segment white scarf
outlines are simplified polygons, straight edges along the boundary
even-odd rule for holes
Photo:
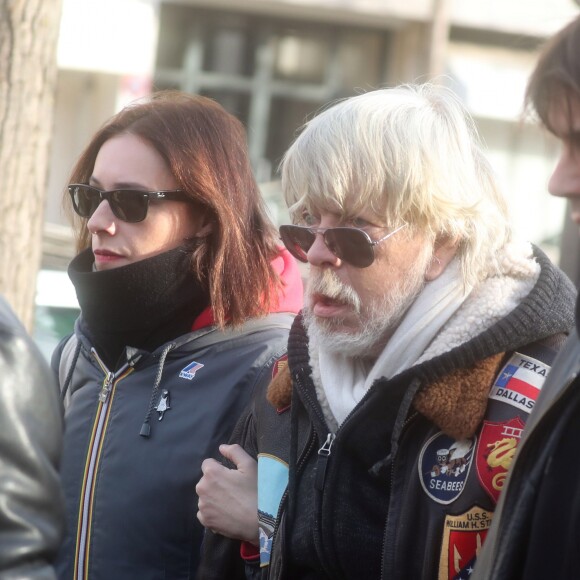
[[[500,260],[502,273],[508,274],[508,281],[503,277],[490,277],[477,286],[476,291],[471,288],[465,289],[461,279],[459,261],[456,257],[436,280],[427,283],[408,311],[376,361],[371,365],[360,359],[328,351],[318,346],[311,335],[309,349],[311,366],[318,397],[329,426],[335,430],[355,407],[376,379],[383,377],[391,378],[414,365],[449,350],[481,332],[512,310],[530,290],[539,275],[539,265],[530,259],[531,248],[529,244],[515,244],[504,249],[505,255]],[[459,316],[459,310],[466,301],[469,306],[469,314]],[[478,316],[478,310],[483,308],[487,309],[485,314]],[[488,297],[482,301],[482,294]],[[439,335],[446,338],[439,341]]]

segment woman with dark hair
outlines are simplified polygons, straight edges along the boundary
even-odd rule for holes
[[[287,252],[279,247],[249,163],[244,130],[240,122],[209,98],[164,91],[120,111],[97,132],[73,169],[64,204],[73,210],[78,252],[68,268],[82,310],[72,336],[63,340],[52,357],[66,407],[66,432],[61,473],[68,514],[68,530],[57,560],[58,576],[64,579],[174,579],[195,577],[203,529],[196,519],[197,501],[194,487],[201,476],[201,460],[216,454],[218,445],[226,439],[254,390],[270,380],[275,362],[285,351],[289,325],[301,305],[302,287],[298,268]]]

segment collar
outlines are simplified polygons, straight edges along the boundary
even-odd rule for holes
[[[109,270],[93,271],[94,258],[91,250],[87,249],[74,258],[69,267],[68,274],[75,288],[81,309],[80,325],[82,330],[87,334],[108,367],[115,368],[117,362],[127,346],[150,351],[175,338],[190,331],[193,321],[209,302],[209,294],[191,268],[191,253],[186,247],[181,247],[125,266]]]
[[[278,291],[278,299],[274,304],[269,313],[287,312],[297,314],[302,307],[303,301],[303,284],[298,265],[296,261],[285,248],[281,247],[277,256],[272,260],[271,265],[273,269],[279,277],[282,283],[281,287]],[[213,325],[215,321],[211,307],[207,306],[194,321],[191,329],[193,331]]]

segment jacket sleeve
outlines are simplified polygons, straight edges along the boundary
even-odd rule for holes
[[[201,559],[196,578],[200,580],[236,580],[260,578],[261,572],[258,557],[254,560],[245,560],[241,554],[241,542],[215,533],[206,528],[201,549]],[[266,394],[279,360],[284,357],[286,350],[286,345],[284,341],[284,346],[271,356],[267,364],[263,366],[257,377],[250,402],[240,417],[229,440],[229,444],[239,444],[248,454],[257,459],[259,443],[257,439],[256,422],[256,408],[266,400]],[[229,467],[235,467],[221,456],[217,459]]]
[[[63,424],[62,412],[57,389],[51,370],[34,344],[4,302],[0,299],[0,463],[1,467],[0,490],[0,577],[4,580],[28,579],[39,580],[56,578],[51,564],[59,545],[64,525],[64,513],[58,472]]]
[[[242,580],[246,578],[245,568],[246,564],[240,554],[241,542],[213,532],[206,528],[201,550],[201,559],[196,578],[200,580]],[[231,444],[238,443],[251,455],[255,458],[256,454],[255,433],[253,417],[253,406],[251,402],[238,421],[229,442]],[[229,464],[223,457],[219,459],[225,464]],[[231,468],[232,464],[227,466]]]

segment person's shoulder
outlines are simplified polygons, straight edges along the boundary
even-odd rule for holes
[[[27,366],[37,367],[43,371],[48,371],[48,365],[38,347],[24,327],[20,320],[6,300],[0,295],[0,346],[5,355],[9,351],[13,352],[15,356],[10,355],[5,356],[6,360],[10,359],[18,362],[22,367]]]
[[[552,314],[563,316],[570,323],[568,330],[572,325],[574,318],[574,307],[577,297],[577,290],[574,284],[570,279],[559,267],[555,265],[541,249],[533,245],[533,252],[535,260],[539,263],[541,270],[536,286],[535,291],[540,293],[544,299],[550,301],[550,310]]]
[[[26,335],[26,332],[22,324],[12,309],[3,297],[0,296],[0,332],[11,334]]]

